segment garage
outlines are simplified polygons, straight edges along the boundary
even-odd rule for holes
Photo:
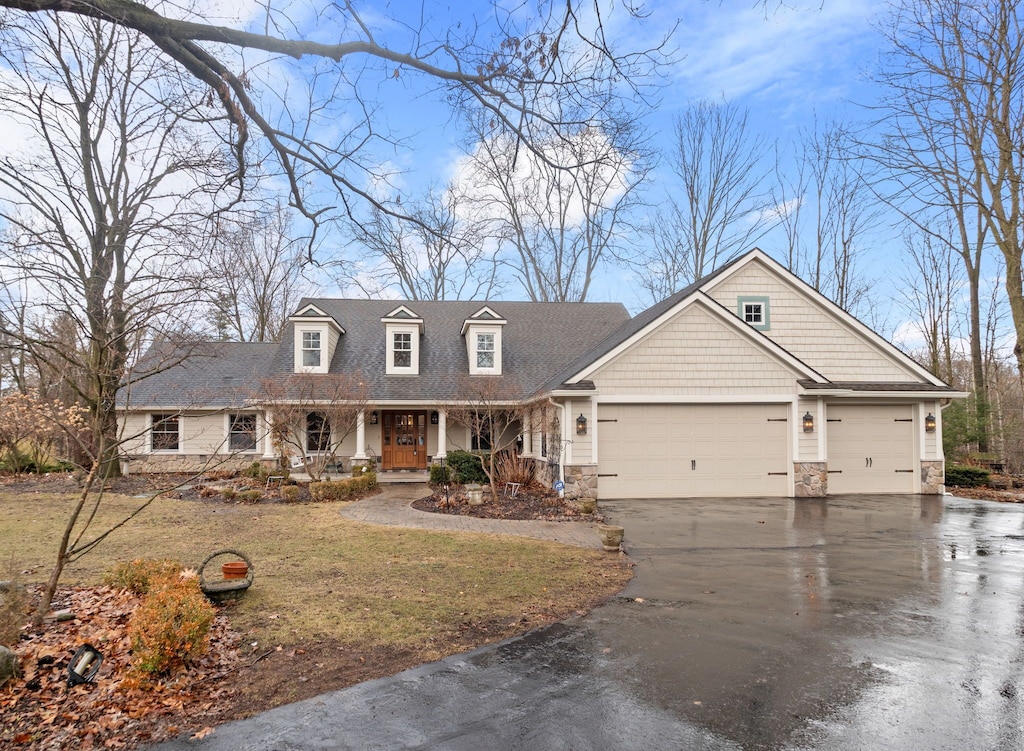
[[[670,498],[674,497],[787,496],[789,491],[789,404],[600,404],[598,415],[599,495],[603,498]]]
[[[827,409],[827,434],[828,491],[829,495],[849,493],[918,493],[919,485],[914,456],[914,422],[912,405],[838,405],[828,404]]]

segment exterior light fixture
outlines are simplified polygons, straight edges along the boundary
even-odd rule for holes
[[[803,428],[803,432],[809,433],[814,431],[814,417],[809,411],[805,413],[802,420]]]
[[[439,422],[439,412],[435,410],[430,413],[430,425],[437,425]]]
[[[375,410],[370,413],[369,420],[369,425],[378,425],[379,419],[378,412]]]
[[[101,653],[89,644],[83,644],[76,652],[69,663],[67,683],[68,687],[80,684],[89,683],[93,681],[103,661],[103,657]]]
[[[933,413],[928,413],[930,414],[926,415],[924,423],[926,432],[930,433],[934,433],[936,430],[936,418]]]
[[[576,431],[577,435],[587,435],[587,420],[583,414],[581,413],[579,417],[576,420]]]

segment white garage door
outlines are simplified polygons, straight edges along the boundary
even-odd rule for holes
[[[646,498],[760,496],[786,496],[788,492],[788,405],[776,404],[738,405],[615,405],[601,404],[598,411],[599,495],[603,498]]]
[[[866,405],[827,405],[828,494],[855,493],[913,493],[919,491],[918,472],[914,466],[914,432],[913,409],[911,405],[888,406]]]

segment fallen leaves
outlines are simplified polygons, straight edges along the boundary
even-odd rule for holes
[[[61,590],[59,607],[74,612],[76,620],[46,623],[41,631],[29,634],[14,647],[23,669],[22,677],[0,689],[0,747],[43,749],[84,748],[123,748],[170,738],[180,731],[213,719],[214,697],[228,698],[220,685],[224,677],[240,663],[237,635],[231,631],[224,617],[218,615],[211,630],[211,651],[181,672],[162,680],[141,681],[129,673],[130,644],[126,623],[141,599],[128,591],[104,587]],[[88,642],[103,654],[103,662],[94,683],[67,687],[68,664],[77,647]]]

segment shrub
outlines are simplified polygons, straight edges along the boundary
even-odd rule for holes
[[[241,474],[245,477],[260,480],[261,482],[265,482],[269,475],[269,470],[257,460],[251,463]]]
[[[959,465],[948,465],[945,470],[945,485],[961,487],[977,487],[985,485],[989,482],[991,474],[989,470],[978,467]]]
[[[237,494],[237,490],[233,487],[228,486],[221,489],[220,494],[223,499],[229,501],[234,499]]]
[[[454,481],[462,484],[473,483],[484,484],[488,482],[482,466],[481,459],[487,460],[479,454],[466,451],[449,451],[447,455],[447,464],[450,468]]]
[[[517,452],[505,451],[495,455],[495,462],[494,481],[498,486],[508,482],[529,485],[535,478],[535,463],[533,459],[522,457]]]
[[[167,581],[175,579],[180,575],[184,567],[180,562],[172,559],[158,559],[140,558],[131,561],[120,563],[104,575],[103,581],[106,585],[130,590],[138,594],[145,594],[154,589],[164,586]]]
[[[341,501],[349,500],[365,492],[377,488],[377,477],[375,471],[369,471],[357,477],[335,481],[312,482],[309,487],[312,500],[318,502]]]
[[[199,486],[198,490],[198,494],[203,498],[208,498],[213,497],[219,495],[221,491],[216,488],[209,486]]]
[[[262,491],[255,489],[249,489],[237,493],[237,496],[240,501],[246,503],[257,503],[262,499],[263,495]]]
[[[283,501],[287,503],[297,503],[300,499],[302,491],[300,487],[296,485],[287,485],[289,486],[284,486],[279,490]]]
[[[450,471],[448,465],[432,464],[429,469],[429,483],[433,485],[442,485],[450,482]]]
[[[172,580],[164,580],[164,586],[151,592],[136,609],[129,621],[128,627],[132,650],[131,664],[134,670],[151,675],[169,673],[205,653],[208,646],[209,631],[216,612],[200,591],[197,577],[179,577]]]

